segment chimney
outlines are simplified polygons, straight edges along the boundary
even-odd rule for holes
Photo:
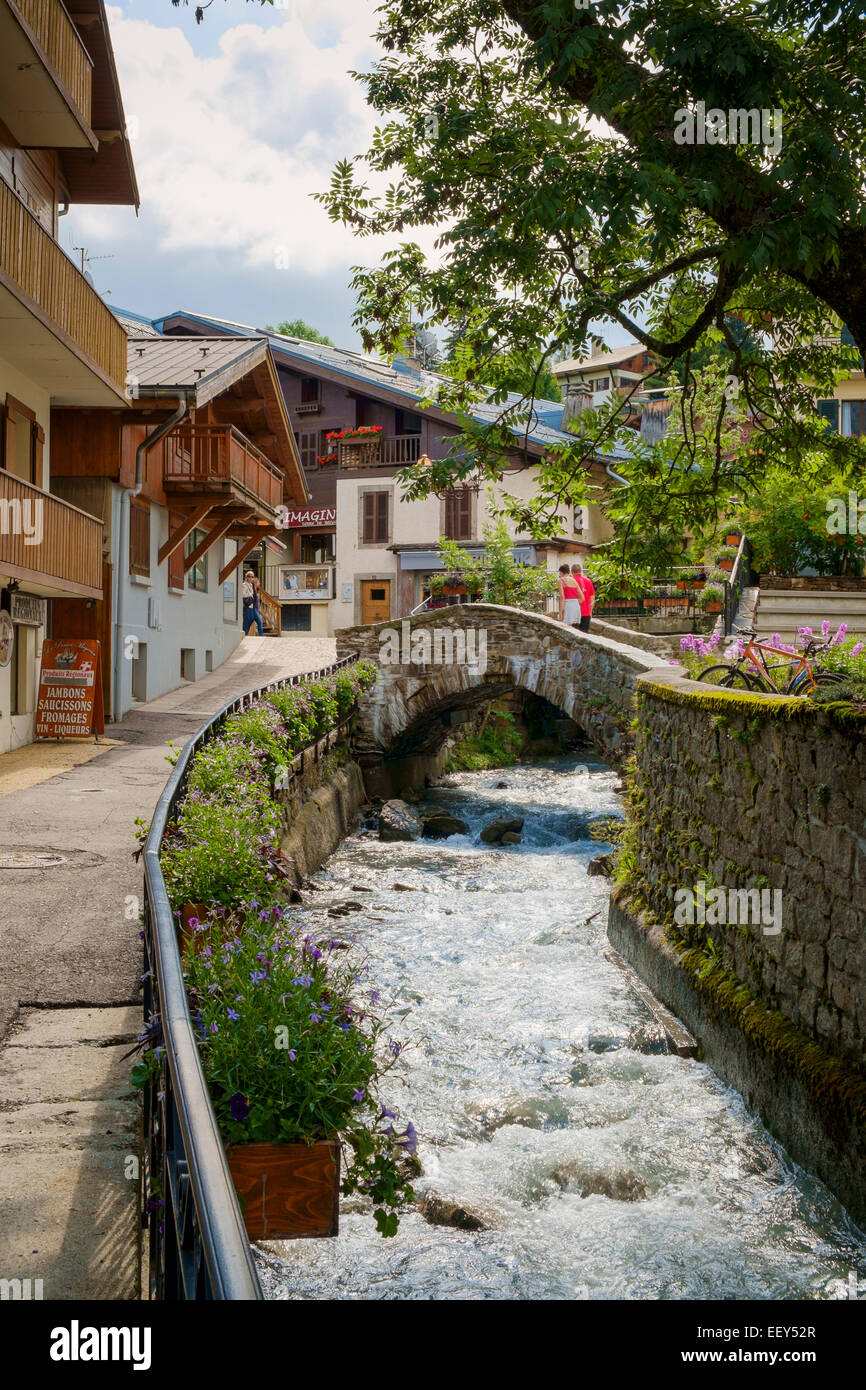
[[[592,395],[581,386],[570,386],[564,400],[560,428],[565,432],[568,428],[568,422],[575,419],[585,410],[591,407]]]
[[[591,356],[597,356],[607,352],[607,346],[603,339],[597,335],[590,335]]]

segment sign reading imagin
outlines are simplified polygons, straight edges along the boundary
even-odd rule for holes
[[[101,649],[98,641],[74,639],[48,639],[43,644],[41,673],[36,715],[35,737],[39,739],[84,738],[104,732],[104,718],[101,667]]]

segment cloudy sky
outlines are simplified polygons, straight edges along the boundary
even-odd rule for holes
[[[355,298],[349,287],[352,265],[378,263],[386,242],[354,239],[346,229],[332,224],[311,195],[326,188],[335,162],[366,150],[375,120],[349,70],[367,71],[379,55],[374,41],[376,0],[213,0],[201,25],[194,23],[194,4],[174,6],[170,0],[109,0],[108,15],[142,200],[139,217],[130,209],[74,206],[61,223],[61,241],[68,251],[85,246],[96,288],[115,306],[155,317],[182,308],[260,326],[301,317],[345,347],[359,346],[351,321]],[[606,336],[613,346],[628,336],[608,327]],[[432,235],[414,237],[429,249]]]
[[[170,0],[125,0],[107,9],[143,204],[138,218],[131,209],[74,207],[61,224],[64,247],[86,246],[96,287],[115,305],[153,316],[183,307],[258,325],[302,317],[346,347],[358,344],[351,323],[354,297],[348,287],[352,264],[377,262],[384,243],[359,242],[331,221],[310,195],[326,187],[335,161],[365,150],[374,121],[359,87],[346,73],[369,68],[376,57],[374,0],[283,0],[275,6],[242,0],[214,0],[201,26],[195,23],[193,5],[175,7]]]

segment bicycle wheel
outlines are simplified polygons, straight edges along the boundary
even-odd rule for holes
[[[813,672],[811,679],[808,671],[804,670],[794,677],[786,689],[785,693],[808,696],[815,687],[844,684],[846,679],[843,674],[835,671],[818,670]]]
[[[710,683],[724,687],[752,691],[756,688],[754,682],[754,677],[740,668],[721,664],[708,668],[700,673],[698,679],[702,682]]]

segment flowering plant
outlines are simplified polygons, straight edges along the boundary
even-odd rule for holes
[[[317,455],[317,461],[319,465],[324,466],[338,462],[338,455],[334,452],[323,455]]]
[[[374,683],[378,672],[371,662],[360,662],[328,682],[316,682],[274,690],[243,712],[228,717],[219,733],[197,753],[188,772],[185,797],[168,832],[160,861],[172,907],[178,909],[185,903],[219,902],[231,907],[253,896],[270,906],[285,895],[285,875],[276,842],[283,812],[273,796],[297,752],[333,728],[352,707],[359,692]]]
[[[218,913],[209,923],[196,923],[206,945],[186,957],[187,995],[215,1112],[226,1143],[310,1143],[339,1136],[349,1156],[343,1192],[361,1191],[373,1200],[377,1225],[384,1236],[396,1232],[399,1207],[412,1200],[411,1178],[417,1137],[411,1124],[399,1133],[392,1122],[397,1116],[378,1099],[378,1082],[396,1065],[404,1046],[389,1035],[376,990],[368,984],[369,969],[343,941],[316,938],[304,921],[290,919],[279,905],[268,908],[252,901],[237,920]]]
[[[353,427],[347,428],[340,431],[333,431],[326,434],[327,441],[337,441],[349,438],[369,436],[380,434],[384,428],[380,425],[362,426]]]

